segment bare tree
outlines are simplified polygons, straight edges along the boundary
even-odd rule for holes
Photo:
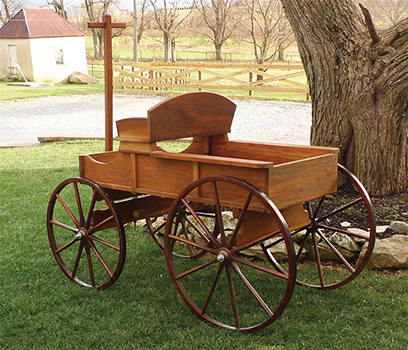
[[[149,0],[142,0],[141,3],[141,7],[139,12],[138,10],[138,17],[137,21],[138,25],[137,32],[137,43],[141,43],[140,42],[143,36],[145,30],[146,18],[146,11],[148,7],[149,3]]]
[[[1,0],[0,5],[0,19],[3,24],[4,24],[10,20],[22,7],[20,0]]]
[[[84,0],[85,7],[88,19],[91,22],[102,22],[104,15],[108,14],[108,11],[115,6],[118,6],[117,3],[118,0]],[[104,57],[103,38],[103,31],[98,28],[92,28],[92,32],[94,51],[94,59],[101,59]],[[120,35],[124,30],[114,30],[113,37]]]
[[[368,10],[362,6],[359,10],[351,0],[338,0],[334,1],[320,0],[281,0],[296,37],[300,53],[309,82],[313,109],[312,116],[311,143],[315,145],[335,146],[340,149],[340,161],[353,171],[373,194],[381,195],[406,191],[408,184],[407,134],[408,126],[408,18],[377,34],[377,32]]]
[[[64,19],[68,19],[67,11],[66,11],[65,7],[64,0],[47,0],[47,3],[48,5],[53,7],[56,13],[57,13],[63,17]]]
[[[224,44],[231,36],[238,25],[239,22],[237,21],[239,9],[235,5],[234,0],[199,0],[200,5],[198,9],[201,14],[205,24],[210,30],[211,35],[206,35],[214,42],[216,56],[215,60],[222,60],[222,48]]]
[[[247,15],[244,21],[240,21],[241,25],[249,32],[254,49],[255,60],[259,65],[275,59],[283,59],[283,52],[294,40],[293,33],[284,13],[280,0],[244,0],[242,5]]]
[[[408,0],[377,0],[380,14],[390,23],[394,25],[400,21],[408,16]]]
[[[180,2],[182,1],[178,0],[173,1],[167,0],[162,0],[162,7],[158,8],[157,0],[150,0],[150,4],[152,5],[154,12],[155,19],[159,29],[162,31],[163,35],[164,57],[165,62],[175,61],[175,37],[177,30],[180,26],[192,13],[193,7],[186,10],[181,10]]]

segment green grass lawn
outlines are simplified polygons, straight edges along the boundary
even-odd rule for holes
[[[0,80],[0,102],[3,101],[24,99],[31,98],[35,98],[53,96],[62,96],[77,95],[99,93],[103,93],[104,89],[104,84],[94,84],[90,85],[82,84],[67,84],[57,85],[53,87],[45,87],[47,86],[40,87],[18,86],[8,86],[6,82]]]
[[[104,150],[102,141],[82,141],[51,144],[30,148],[0,149],[0,284],[0,349],[204,349],[303,350],[388,349],[406,350],[408,345],[408,272],[382,273],[366,270],[354,281],[340,289],[324,292],[297,286],[288,307],[280,318],[269,327],[255,334],[243,334],[216,328],[201,322],[187,307],[179,297],[170,279],[163,254],[145,231],[127,227],[127,258],[124,270],[118,281],[106,291],[100,292],[75,285],[65,277],[55,262],[49,247],[46,228],[46,213],[48,200],[56,185],[66,178],[78,175],[78,155]]]

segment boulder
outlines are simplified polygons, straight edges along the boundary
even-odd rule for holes
[[[389,227],[392,231],[403,234],[408,234],[408,224],[404,222],[400,221],[392,221]]]
[[[376,227],[376,232],[377,234],[381,234],[385,232],[389,227],[388,225],[381,225]]]
[[[358,234],[362,236],[367,237],[368,240],[370,236],[370,232],[367,231],[362,229],[356,228],[349,228],[348,231],[350,231],[352,233]],[[353,237],[354,241],[359,244],[363,244],[367,242],[367,240],[363,238],[355,237]]]
[[[408,235],[395,235],[389,238],[379,240],[379,239],[376,240],[375,247],[372,254],[367,266],[373,268],[377,269],[396,268],[408,268]],[[368,246],[368,242],[363,246],[362,253],[360,259],[364,256]]]
[[[330,236],[329,240],[345,258],[347,260],[351,260],[359,251],[360,253],[360,248],[356,242],[353,238],[345,234],[336,232],[331,236]],[[322,240],[318,245],[320,257],[321,261],[341,261],[326,242]],[[310,254],[314,257],[315,253],[314,248],[310,248]]]
[[[102,82],[98,79],[94,77],[78,72],[74,72],[70,74],[69,79],[70,83],[89,84],[98,84]]]

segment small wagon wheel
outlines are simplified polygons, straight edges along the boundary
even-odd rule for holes
[[[293,245],[286,222],[277,208],[266,195],[244,181],[226,176],[212,176],[194,182],[182,191],[176,199],[168,215],[165,236],[165,254],[170,274],[179,294],[193,312],[203,320],[223,328],[239,330],[243,332],[254,332],[267,326],[279,317],[289,302],[295,285],[296,277],[296,268]],[[238,246],[237,239],[246,214],[255,203],[264,212],[271,214],[270,218],[278,223],[279,231]],[[288,274],[281,273],[272,268],[266,258],[262,261],[242,253],[251,248],[259,248],[257,252],[264,253],[259,246],[260,242],[273,236],[277,239],[282,238],[286,252],[286,266]],[[207,192],[206,202],[215,214],[217,225],[214,231],[203,221],[199,218],[192,205],[192,197]],[[177,215],[186,210],[195,218],[195,235],[182,236],[174,234],[177,230]],[[242,198],[242,205],[237,209],[239,213],[233,222],[234,228],[229,233],[226,228],[227,224],[231,228],[232,209],[226,206],[222,196],[227,191]],[[184,251],[193,251],[197,254],[204,253],[195,259],[180,259],[177,255]]]
[[[296,255],[297,262],[303,258],[307,249],[308,253],[305,260],[311,261],[314,268],[307,262],[298,264],[297,280],[299,284],[322,289],[332,289],[340,287],[349,282],[359,275],[367,263],[374,248],[376,228],[372,204],[369,195],[357,177],[339,163],[338,172],[341,183],[337,193],[307,202],[305,206],[309,213],[311,224],[291,233],[294,240],[298,242],[299,249]],[[264,250],[273,265],[283,273],[284,269],[276,262],[272,252],[273,244],[263,245]]]
[[[188,210],[180,210],[176,217],[175,225],[177,226],[176,235],[185,238],[197,231],[197,226],[198,224],[192,215]],[[146,217],[146,225],[149,232],[158,247],[164,251],[164,242],[165,228],[167,220],[167,215],[155,218]],[[215,215],[211,213],[199,211],[195,211],[196,215],[202,220],[206,222],[206,225],[211,227],[213,231],[216,229],[216,224]],[[196,258],[206,253],[204,252],[200,252],[198,253],[192,250],[184,252],[185,254],[173,252],[173,254],[180,256],[178,257],[192,258]],[[212,245],[210,241],[208,245]]]
[[[54,190],[49,202],[47,214],[47,224],[48,236],[51,249],[58,264],[68,278],[81,286],[94,287],[101,290],[107,288],[115,282],[121,274],[125,261],[126,243],[124,229],[119,216],[112,202],[102,188],[92,181],[82,178],[72,178],[64,181]]]

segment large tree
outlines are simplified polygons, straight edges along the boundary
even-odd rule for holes
[[[221,61],[222,59],[222,48],[225,43],[231,36],[238,25],[237,17],[240,12],[236,0],[198,0],[198,10],[202,16],[205,26],[209,28],[210,34],[205,34],[214,43],[215,49],[215,59]]]
[[[165,62],[176,61],[175,48],[175,38],[177,30],[184,21],[191,15],[193,9],[192,5],[188,10],[181,10],[181,0],[176,0],[172,1],[168,0],[160,0],[160,3],[156,0],[149,0],[153,8],[155,18],[158,28],[162,31],[163,35],[164,59]]]
[[[381,195],[393,192],[400,193],[407,189],[408,164],[407,156],[408,108],[408,19],[398,23],[378,34],[368,11],[363,7],[359,8],[355,6],[352,0],[281,0],[297,39],[299,50],[309,82],[313,109],[312,118],[311,143],[315,145],[334,146],[340,148],[340,160],[359,177],[371,193]]]
[[[22,5],[20,0],[1,0],[0,3],[0,19],[1,23],[5,24],[7,22],[22,8]]]

